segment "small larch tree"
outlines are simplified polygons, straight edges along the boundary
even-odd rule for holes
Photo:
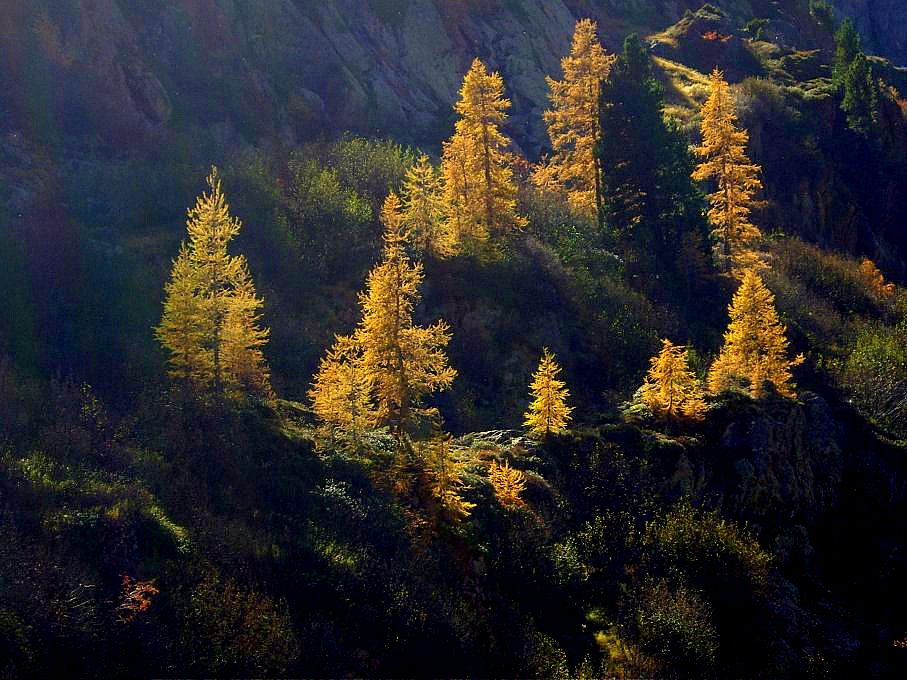
[[[703,397],[704,391],[701,382],[689,366],[687,348],[673,343],[667,339],[663,339],[661,352],[651,359],[649,372],[641,390],[642,401],[658,416],[673,421],[678,421],[683,419],[698,420],[702,418],[706,407]]]
[[[449,366],[445,350],[450,340],[449,327],[442,321],[423,328],[413,322],[413,310],[419,299],[418,289],[424,277],[421,263],[412,263],[406,252],[408,233],[398,197],[392,193],[386,199],[380,217],[385,228],[383,261],[369,273],[366,292],[359,294],[363,315],[353,340],[362,351],[361,366],[372,387],[376,405],[376,422],[390,426],[400,447],[404,443],[407,427],[418,416],[425,413],[421,407],[423,398],[428,394],[449,388],[457,372]]]
[[[532,399],[529,409],[525,415],[524,423],[534,434],[543,436],[565,432],[570,419],[573,408],[566,403],[570,395],[565,382],[558,377],[562,370],[557,364],[555,355],[545,348],[538,368],[534,374],[530,387]]]
[[[165,295],[163,317],[160,325],[155,328],[155,334],[160,343],[169,351],[169,373],[172,378],[181,382],[184,387],[203,389],[209,386],[214,372],[213,353],[209,345],[213,332],[212,318],[208,313],[205,299],[199,293],[199,278],[197,269],[193,265],[188,247],[184,242],[172,267],[170,280],[165,286]]]
[[[247,394],[270,395],[270,372],[261,348],[267,344],[270,332],[268,328],[261,325],[261,316],[260,311],[264,303],[256,294],[251,278],[244,266],[238,274],[233,292],[228,301],[221,338],[221,361],[225,387],[235,397]]]
[[[329,434],[332,444],[338,429],[351,435],[356,442],[363,432],[375,422],[375,412],[372,403],[372,388],[361,361],[362,352],[351,336],[338,336],[334,344],[322,359],[308,394],[313,411]]]
[[[759,398],[764,396],[764,382],[772,383],[780,394],[793,398],[796,394],[790,369],[803,361],[802,355],[792,359],[788,358],[788,343],[785,327],[781,324],[774,303],[774,296],[753,268],[744,273],[741,284],[734,296],[729,308],[730,324],[724,336],[724,345],[709,372],[708,383],[711,393],[717,393],[739,386],[746,386],[753,397]]]
[[[466,500],[462,494],[468,487],[465,480],[466,464],[454,455],[452,447],[452,436],[446,433],[441,433],[429,441],[420,444],[418,450],[427,479],[430,492],[436,501],[455,522],[469,516],[475,504]]]
[[[512,467],[506,460],[502,465],[496,461],[492,461],[489,468],[489,480],[492,485],[495,495],[501,505],[507,508],[514,508],[526,505],[521,496],[526,486],[525,473]]]
[[[569,204],[574,212],[595,220],[600,210],[599,172],[598,157],[595,151],[599,140],[600,126],[598,112],[601,83],[608,75],[613,59],[602,47],[597,34],[597,24],[589,19],[582,19],[576,23],[570,54],[562,59],[563,80],[546,79],[550,92],[551,109],[543,114],[552,148],[551,158],[533,174],[533,180],[542,187],[555,187],[565,194]]]
[[[269,330],[261,325],[260,312],[263,302],[258,298],[244,257],[229,254],[228,245],[241,229],[241,221],[231,216],[216,167],[207,178],[209,191],[198,197],[195,206],[189,209],[187,223],[188,240],[174,263],[170,281],[166,286],[163,318],[156,330],[157,337],[170,353],[171,376],[190,379],[198,387],[213,386],[216,392],[236,397],[250,394],[270,396],[269,372],[261,348],[267,342]]]
[[[439,257],[450,256],[452,249],[449,236],[446,232],[444,219],[442,178],[427,156],[423,153],[407,170],[401,190],[404,220],[409,230],[414,247],[421,252],[426,252]]]
[[[747,155],[748,132],[738,127],[736,108],[729,86],[721,71],[716,68],[711,75],[711,92],[701,111],[702,144],[694,150],[702,161],[693,173],[693,179],[699,181],[708,180],[714,183],[715,191],[708,195],[709,206],[708,217],[711,226],[717,262],[726,273],[732,270],[741,273],[747,268],[760,263],[753,244],[761,237],[761,231],[751,222],[750,215],[756,203],[755,196],[762,188],[759,166],[751,162]]]
[[[890,299],[896,289],[894,284],[886,281],[883,274],[872,260],[865,258],[861,261],[859,269],[859,275],[864,284],[874,297],[880,300]]]
[[[487,251],[486,245],[489,240],[526,227],[526,219],[517,214],[516,193],[510,154],[506,152],[511,140],[500,130],[507,119],[511,101],[505,98],[503,78],[496,72],[490,74],[483,62],[476,58],[465,77],[455,109],[461,118],[456,122],[454,136],[444,144],[442,156],[442,170],[445,181],[444,207],[453,242],[463,251],[477,253]]]

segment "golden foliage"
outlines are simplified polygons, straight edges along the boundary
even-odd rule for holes
[[[516,212],[516,192],[510,155],[506,150],[511,141],[500,131],[512,102],[503,96],[505,84],[497,72],[489,74],[482,60],[475,59],[463,82],[455,109],[460,116],[451,139],[444,143],[442,155],[442,172],[444,179],[443,207],[448,230],[447,249],[474,253],[484,253],[489,239],[526,227],[527,221]]]
[[[228,254],[228,244],[240,231],[241,223],[230,215],[216,167],[212,169],[207,181],[210,191],[198,197],[195,206],[188,211],[187,228],[189,241],[183,244],[172,268],[170,281],[166,285],[163,317],[155,332],[158,339],[169,352],[170,376],[204,390],[210,386],[235,397],[249,394],[270,397],[269,371],[260,347],[268,341],[269,330],[260,326],[260,310],[264,302],[257,297],[245,258]]]
[[[381,215],[385,230],[384,260],[368,275],[367,290],[359,295],[363,316],[353,340],[361,350],[360,366],[371,386],[377,407],[376,419],[379,424],[390,424],[400,443],[406,426],[421,412],[419,408],[424,395],[448,388],[457,374],[449,365],[445,352],[450,336],[448,325],[442,321],[427,327],[414,325],[413,310],[419,299],[418,289],[424,277],[421,263],[411,263],[405,249],[409,233],[400,210],[400,201],[392,192],[386,199]]]
[[[760,259],[752,247],[762,234],[750,219],[751,210],[756,205],[755,194],[761,190],[760,167],[750,161],[746,153],[749,132],[737,127],[736,107],[730,92],[730,88],[721,71],[716,68],[711,75],[711,93],[701,110],[702,143],[694,152],[703,160],[691,176],[698,181],[713,180],[717,190],[707,196],[710,206],[708,214],[716,247],[715,252],[718,262],[725,271],[733,271],[739,276],[748,268],[759,265]]]
[[[537,435],[557,434],[566,431],[566,427],[570,420],[573,409],[566,404],[569,394],[566,383],[558,378],[561,368],[557,365],[555,356],[545,347],[543,355],[530,387],[533,400],[525,416],[524,425]]]
[[[337,428],[350,433],[356,438],[375,422],[375,413],[371,398],[371,384],[361,365],[361,351],[351,336],[338,336],[333,346],[322,360],[308,394],[314,413],[325,426],[333,441]]]
[[[764,382],[771,382],[779,393],[789,397],[795,397],[795,386],[792,381],[791,368],[804,360],[801,355],[792,360],[787,358],[788,346],[785,327],[781,323],[774,305],[774,296],[753,268],[744,273],[742,282],[729,308],[731,321],[724,337],[724,344],[718,357],[711,367],[708,378],[709,388],[712,393],[718,393],[744,382],[756,399],[764,395]]]
[[[526,487],[525,475],[522,471],[512,468],[507,461],[502,465],[492,460],[489,470],[489,479],[499,502],[506,507],[517,507],[525,505],[520,495]]]
[[[445,231],[442,176],[432,165],[426,155],[422,154],[406,173],[401,191],[404,220],[411,233],[413,244],[417,250],[430,253],[439,257],[445,257],[452,254],[452,246],[450,236]]]
[[[576,23],[570,54],[562,59],[563,80],[558,81],[547,77],[551,109],[543,113],[552,147],[552,155],[545,164],[538,166],[532,177],[533,184],[547,190],[556,189],[565,195],[570,206],[576,213],[594,219],[597,213],[598,160],[595,151],[600,133],[598,111],[600,84],[608,75],[614,58],[606,54],[598,39],[596,22],[585,18]]]
[[[703,386],[689,366],[686,347],[675,345],[669,340],[663,339],[661,352],[650,360],[651,366],[641,391],[643,401],[656,415],[677,421],[686,418],[699,421],[704,415],[706,406],[703,397]]]
[[[461,494],[468,487],[464,480],[466,464],[453,457],[451,449],[452,437],[448,434],[443,434],[421,445],[419,449],[428,478],[432,495],[455,521],[469,516],[475,504],[465,500]]]
[[[198,270],[194,267],[187,243],[182,243],[178,257],[173,262],[170,281],[165,286],[165,297],[162,323],[155,329],[155,336],[169,352],[169,373],[173,378],[201,389],[209,386],[214,372],[213,353],[208,344],[214,332],[213,320],[207,312],[205,299],[199,294],[200,278]]]
[[[130,623],[150,608],[154,596],[161,592],[154,584],[154,580],[137,580],[123,573],[121,587],[120,600],[116,609],[118,621],[123,624]]]
[[[261,318],[260,310],[264,303],[257,295],[247,270],[243,268],[238,274],[232,296],[228,300],[221,338],[222,343],[221,358],[224,381],[228,391],[237,396],[248,393],[271,396],[270,379],[270,372],[261,349],[267,343],[270,332],[268,328],[260,326]]]
[[[863,258],[859,270],[860,276],[867,288],[876,298],[884,300],[891,297],[895,291],[895,285],[891,283],[886,283],[884,276],[872,260]]]

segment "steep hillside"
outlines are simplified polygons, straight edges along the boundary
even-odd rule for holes
[[[699,7],[681,0],[6,0],[0,22],[0,677],[303,677],[776,678],[907,677],[907,231],[907,71],[883,56],[867,56],[823,1],[728,0]],[[552,160],[543,111],[578,17],[595,17],[614,64],[596,44],[593,22],[578,24],[575,53],[591,77],[578,79],[567,127],[584,148]],[[897,60],[905,30],[894,2],[836,3],[856,17],[872,49]],[[711,184],[731,166],[722,191]]]

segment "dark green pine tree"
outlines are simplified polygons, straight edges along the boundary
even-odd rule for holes
[[[663,113],[663,90],[653,73],[650,57],[635,33],[625,40],[623,52],[617,59],[602,87],[600,102],[601,139],[598,149],[601,171],[602,212],[600,226],[615,236],[622,248],[628,273],[650,279],[679,272],[684,266],[677,254],[688,250],[690,243],[697,243],[704,251],[707,233],[702,195],[690,178],[694,165],[688,141],[673,121],[665,120]]]
[[[850,66],[862,51],[862,40],[852,20],[847,17],[841,24],[835,34],[835,52],[833,62],[833,80],[838,87],[842,87]]]
[[[848,126],[855,132],[865,138],[873,138],[878,128],[878,88],[874,78],[870,63],[861,51],[852,62],[844,75],[842,108],[846,113]]]

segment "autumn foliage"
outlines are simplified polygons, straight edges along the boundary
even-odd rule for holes
[[[693,174],[693,178],[699,181],[708,180],[714,183],[715,189],[708,197],[710,207],[708,216],[712,229],[716,259],[723,270],[741,273],[747,268],[759,264],[759,258],[753,249],[762,232],[751,221],[750,214],[756,203],[755,196],[762,188],[759,166],[751,162],[746,153],[749,136],[747,131],[738,127],[736,108],[729,86],[721,71],[716,68],[710,78],[711,94],[701,110],[702,144],[695,149],[696,154],[702,161]]]
[[[526,485],[525,474],[520,470],[512,468],[506,460],[502,465],[496,461],[492,461],[489,468],[489,480],[492,485],[496,497],[502,506],[509,508],[522,507],[525,503],[520,496]]]
[[[536,435],[558,434],[564,432],[571,418],[572,408],[566,404],[570,395],[565,382],[558,377],[562,370],[556,362],[556,357],[545,347],[538,369],[534,374],[530,387],[533,400],[525,416],[524,424]]]
[[[686,347],[673,344],[670,340],[663,339],[661,352],[650,360],[651,365],[641,391],[642,401],[657,415],[673,421],[684,419],[698,420],[703,417],[705,409],[703,386],[689,366]]]
[[[598,39],[596,23],[588,18],[577,22],[570,53],[560,61],[564,77],[560,81],[547,77],[551,108],[543,113],[552,148],[551,157],[534,171],[533,180],[538,186],[561,193],[574,211],[591,219],[596,219],[599,209],[599,172],[598,157],[595,152],[600,134],[598,111],[601,82],[608,74],[614,58],[605,53]]]
[[[213,167],[208,179],[209,192],[201,195],[189,211],[187,220],[188,242],[183,244],[172,268],[170,281],[166,284],[163,317],[155,332],[158,339],[169,353],[170,375],[176,380],[201,392],[211,389],[237,398],[249,395],[264,397],[270,396],[270,373],[261,349],[269,338],[269,329],[261,325],[262,298],[257,297],[246,260],[242,255],[229,255],[227,246],[239,233],[242,223],[230,214],[217,169]]]
[[[528,221],[517,213],[516,192],[510,154],[507,149],[511,142],[501,129],[507,118],[511,103],[504,95],[504,82],[498,73],[489,73],[483,62],[476,58],[465,77],[455,109],[459,116],[453,137],[444,144],[442,156],[442,170],[444,181],[444,208],[449,250],[470,254],[487,255],[496,241],[510,232],[524,228]]]
[[[792,380],[791,368],[802,362],[803,357],[788,359],[788,344],[785,327],[781,324],[774,303],[774,295],[765,285],[754,269],[745,272],[740,286],[729,308],[730,324],[724,336],[724,344],[718,357],[710,369],[708,380],[710,392],[717,393],[738,386],[745,386],[754,397],[764,396],[764,383],[771,383],[781,395],[795,397],[795,386]]]

